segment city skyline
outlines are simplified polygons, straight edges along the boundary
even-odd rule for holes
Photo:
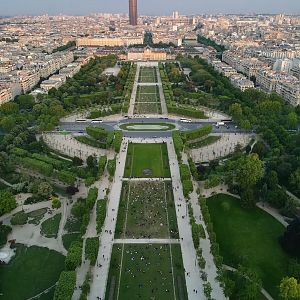
[[[261,1],[257,0],[244,2],[242,3],[237,0],[227,0],[226,2],[219,0],[212,0],[208,2],[193,0],[182,1],[176,0],[166,0],[162,2],[158,0],[154,0],[150,2],[144,1],[139,1],[139,13],[143,15],[163,15],[170,14],[173,10],[177,10],[184,14],[214,14],[218,13],[235,14],[253,14],[257,13],[272,14],[280,13],[295,14],[300,14],[300,3],[293,0],[288,0],[281,3],[274,3],[270,0],[266,1]],[[54,15],[58,14],[77,15],[83,15],[97,12],[128,13],[128,0],[116,0],[112,2],[107,2],[92,0],[83,2],[78,0],[74,0],[71,5],[70,0],[63,0],[56,3],[49,0],[44,0],[42,4],[36,0],[30,0],[26,1],[26,5],[19,0],[13,0],[0,4],[1,16],[26,15],[32,15],[47,14]]]

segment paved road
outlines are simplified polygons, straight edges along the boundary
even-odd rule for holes
[[[94,300],[99,298],[104,299],[110,263],[111,254],[113,245],[115,228],[116,226],[117,215],[121,193],[122,185],[122,177],[124,172],[128,142],[125,138],[122,143],[121,149],[125,151],[120,151],[117,157],[117,163],[116,170],[113,183],[110,194],[107,209],[107,214],[100,238],[100,244],[97,261],[96,265],[94,269],[90,292],[89,299]]]
[[[180,243],[180,240],[176,239],[115,239],[114,242],[116,244],[176,244]]]
[[[196,253],[193,242],[191,228],[189,220],[188,209],[183,193],[182,183],[180,177],[180,172],[177,157],[173,143],[171,139],[167,139],[167,145],[169,158],[169,162],[172,180],[172,183],[175,205],[177,207],[176,212],[179,234],[181,238],[181,246],[183,262],[185,270],[185,274],[188,297],[189,300],[193,300],[206,299],[204,294],[203,281],[200,275],[200,269],[198,265]],[[196,289],[197,290],[197,294],[193,291]]]
[[[91,124],[89,121],[84,123],[70,122],[61,122],[59,128],[59,129],[75,133],[85,133],[85,128],[89,126],[95,126],[104,128],[108,131],[119,129],[119,125],[129,123],[157,123],[166,122],[170,123],[175,124],[177,129],[179,129],[183,131],[196,129],[203,126],[208,124],[213,125],[213,133],[243,133],[244,131],[238,128],[235,128],[235,124],[231,122],[227,124],[227,127],[223,126],[217,127],[215,125],[217,120],[204,120],[194,121],[190,123],[185,123],[181,122],[177,119],[165,118],[144,117],[142,118],[126,118],[115,121],[106,121],[102,123],[98,124]],[[147,138],[155,136],[164,137],[172,137],[172,131],[127,131],[123,130],[124,137],[143,137]]]

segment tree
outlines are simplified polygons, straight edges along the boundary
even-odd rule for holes
[[[300,169],[299,167],[296,171],[291,174],[290,179],[290,183],[293,188],[297,190],[300,190]]]
[[[56,197],[52,197],[52,208],[57,209],[61,207],[61,203],[59,199]]]
[[[17,101],[19,104],[20,109],[32,109],[34,105],[35,101],[34,102],[34,97],[31,95],[27,94],[25,95],[21,95],[17,97]]]
[[[296,113],[294,112],[290,112],[287,117],[287,126],[289,129],[293,129],[297,128],[298,122],[298,117]]]
[[[51,195],[53,191],[53,189],[51,185],[47,182],[44,182],[40,183],[38,187],[38,192],[36,193],[42,197],[49,198]]]
[[[273,170],[269,172],[266,176],[266,180],[268,187],[268,188],[273,190],[277,188],[278,182],[278,176],[276,171]]]
[[[300,219],[295,219],[294,221],[290,223],[286,229],[285,233],[283,235],[280,239],[280,242],[283,249],[292,256],[296,257],[300,257]]]
[[[300,290],[299,285],[296,279],[292,277],[284,277],[281,281],[279,288],[280,288],[280,296],[284,299],[294,299],[299,298],[300,294]]]
[[[93,169],[93,168],[97,168],[97,158],[95,156],[91,155],[89,156],[88,156],[86,161],[88,168]]]
[[[5,191],[0,191],[0,216],[4,214],[8,213],[13,210],[13,209],[17,207],[17,203],[16,202],[15,197],[12,193]]]
[[[259,278],[257,273],[254,271],[241,266],[240,265],[237,271],[238,275],[238,279],[236,283],[237,288],[238,287],[239,291],[238,293],[239,299],[252,300],[258,299],[262,285],[261,279]]]
[[[243,155],[238,159],[237,159],[234,165],[235,169],[235,170],[232,171],[235,173],[235,179],[238,184],[241,188],[243,190],[245,190],[254,186],[263,175],[263,163],[259,158],[257,154],[252,154],[248,156]]]
[[[242,107],[241,104],[237,103],[233,103],[229,108],[229,112],[231,116],[232,116],[234,120],[239,121],[240,121],[243,115]]]

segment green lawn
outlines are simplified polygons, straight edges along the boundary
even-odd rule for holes
[[[153,83],[157,82],[157,78],[156,69],[155,67],[142,67],[140,68],[139,81],[141,83]]]
[[[160,99],[158,94],[154,93],[147,93],[141,94],[143,93],[138,93],[137,95],[136,102],[148,102],[146,103],[160,102]]]
[[[39,209],[31,212],[27,214],[27,215],[29,219],[28,223],[38,225],[46,213],[48,209],[46,208],[41,208],[43,209]]]
[[[31,297],[43,291],[56,283],[59,277],[60,273],[64,268],[64,256],[55,251],[35,246],[28,248],[23,245],[18,245],[16,256],[11,261],[8,265],[0,265],[0,291],[4,294],[0,298],[4,300],[23,300]],[[51,299],[48,294],[39,299]]]
[[[170,182],[140,182],[132,182],[123,186],[121,202],[119,207],[116,232],[116,238],[178,238],[178,232],[176,214],[172,190]]]
[[[111,263],[106,291],[106,295],[105,299],[110,300],[116,299],[123,300],[153,299],[166,300],[178,299],[183,300],[187,299],[186,285],[180,247],[180,244],[171,246],[163,244],[156,245],[130,244],[124,245],[123,258],[121,276],[119,279],[122,254],[122,249],[123,245],[114,245],[112,255]],[[173,266],[172,268],[171,255],[173,260]]]
[[[224,263],[229,265],[235,267],[241,262],[245,265],[251,267],[257,271],[263,282],[264,288],[276,299],[278,299],[278,286],[282,278],[287,275],[287,268],[289,257],[284,253],[279,244],[278,239],[284,232],[284,227],[270,215],[258,208],[248,209],[243,209],[237,199],[230,196],[220,194],[212,197],[207,200],[208,205],[218,242],[220,246],[220,253],[224,258]]]
[[[173,130],[177,127],[173,124],[169,123],[128,123],[124,124],[121,124],[119,127],[124,130],[133,131],[168,131]]]
[[[134,144],[130,143],[128,149],[124,177],[137,177],[141,178],[150,177],[152,178],[165,177],[165,178],[170,177],[169,158],[168,160],[167,144]]]
[[[68,250],[70,246],[73,241],[81,241],[81,233],[67,233],[62,236],[63,245],[66,250]]]
[[[41,225],[41,234],[48,238],[56,238],[59,228],[59,226],[61,218],[61,214],[57,214],[52,217],[45,220]]]
[[[134,109],[134,113],[137,114],[161,114],[161,104],[158,102],[137,102],[135,105]]]

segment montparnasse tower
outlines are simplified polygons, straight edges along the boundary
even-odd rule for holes
[[[137,11],[137,0],[129,0],[129,17],[130,25],[135,26],[137,25],[137,20],[138,16]]]

